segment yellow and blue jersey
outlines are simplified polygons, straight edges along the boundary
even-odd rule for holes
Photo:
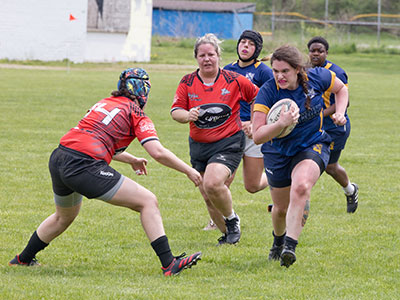
[[[263,63],[259,61],[243,68],[238,65],[237,61],[232,63],[225,66],[224,69],[236,72],[246,77],[257,86],[260,87],[267,81],[274,77],[271,69]],[[250,121],[251,115],[251,107],[248,103],[244,101],[240,101],[240,117],[241,121]]]
[[[308,69],[307,74],[308,94],[311,99],[309,110],[305,108],[306,96],[301,85],[294,90],[280,89],[274,78],[270,80],[262,86],[256,98],[254,107],[254,111],[258,111],[263,112],[267,115],[271,107],[278,101],[285,98],[289,98],[295,101],[300,110],[300,115],[298,123],[291,133],[285,137],[281,138],[275,138],[262,146],[262,151],[265,155],[271,151],[269,144],[280,153],[287,156],[293,156],[312,145],[322,142],[326,143],[330,143],[330,136],[322,129],[323,123],[324,93],[330,93],[333,87],[336,76],[334,73],[324,68],[318,68]]]

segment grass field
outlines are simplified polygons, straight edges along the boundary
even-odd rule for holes
[[[0,143],[0,299],[399,299],[400,263],[399,257],[400,217],[400,131],[399,105],[400,56],[356,54],[328,56],[348,72],[351,103],[349,113],[352,123],[352,133],[340,161],[353,181],[360,186],[359,208],[354,215],[347,214],[344,196],[339,186],[324,173],[312,191],[310,218],[300,237],[296,263],[288,269],[266,259],[272,242],[272,224],[266,208],[271,201],[268,190],[252,195],[245,192],[240,171],[231,187],[235,209],[241,218],[243,236],[238,246],[215,247],[219,233],[201,231],[209,218],[199,192],[184,175],[159,165],[148,156],[136,141],[128,148],[129,152],[149,159],[149,175],[145,178],[135,176],[129,167],[119,163],[112,163],[115,168],[147,187],[157,195],[167,234],[174,254],[203,251],[203,258],[198,265],[175,278],[163,278],[159,263],[141,227],[138,214],[125,209],[111,206],[99,201],[85,199],[81,212],[73,225],[37,257],[44,266],[36,268],[8,267],[7,262],[25,246],[27,241],[40,222],[54,211],[50,178],[47,167],[48,158],[64,133],[78,122],[88,108],[115,88],[119,73],[129,64],[74,66],[70,68],[24,69],[0,68],[0,108],[2,112]],[[189,163],[187,139],[188,127],[174,122],[169,115],[171,101],[180,78],[195,68],[173,65],[139,64],[146,68],[151,76],[152,86],[147,112],[155,123],[162,143]]]

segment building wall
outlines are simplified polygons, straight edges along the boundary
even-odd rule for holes
[[[84,59],[84,52],[86,40],[87,14],[87,10],[88,4],[87,0],[71,0],[65,1],[43,0],[1,0],[0,17],[0,59],[21,60],[41,60],[45,61],[69,59],[75,62],[82,62]],[[70,14],[77,19],[70,21]]]
[[[253,13],[243,13],[235,14],[231,12],[211,12],[189,11],[163,10],[157,9],[153,9],[153,14],[152,31],[153,35],[183,37],[198,37],[211,32],[216,34],[219,38],[230,39],[237,39],[242,31],[253,27]]]
[[[88,25],[88,29],[86,41],[85,61],[96,62],[132,61],[145,62],[150,61],[151,49],[152,7],[152,0],[122,0],[104,1],[102,12],[98,11],[98,7],[95,0],[89,0]]]

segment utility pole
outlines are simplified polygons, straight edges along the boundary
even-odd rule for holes
[[[329,0],[325,0],[325,33],[328,27],[327,20],[328,22],[328,14]]]
[[[272,8],[271,23],[271,29],[272,35],[274,35],[275,25],[275,0],[272,0]]]
[[[381,23],[381,0],[378,0],[378,8],[377,25],[377,45],[379,48],[380,44],[380,39]]]

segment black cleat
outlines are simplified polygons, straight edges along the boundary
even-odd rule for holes
[[[273,244],[272,248],[270,250],[268,258],[269,260],[273,260],[277,261],[281,258],[281,254],[284,248],[284,244],[278,246],[275,244]]]
[[[218,237],[218,242],[217,246],[219,246],[223,245],[227,243],[226,238],[227,240],[227,236],[225,232],[219,239]]]
[[[280,265],[285,267],[288,268],[296,261],[296,256],[294,250],[289,249],[288,247],[284,247],[284,248],[281,254],[281,258]]]
[[[352,195],[346,195],[347,201],[347,213],[353,213],[357,210],[358,204],[358,195],[359,189],[357,184],[353,183],[352,184],[354,187],[354,191]]]
[[[29,262],[28,263],[20,261],[19,256],[20,255],[17,255],[8,263],[10,267],[11,266],[17,265],[24,266],[40,266],[40,265],[35,257]]]
[[[231,244],[235,244],[238,242],[239,242],[241,236],[240,225],[240,219],[238,215],[236,213],[235,216],[232,220],[225,219],[225,223],[227,228],[226,237],[226,243]]]
[[[174,258],[174,259],[168,267],[164,268],[162,266],[162,269],[164,276],[173,276],[177,275],[182,271],[187,268],[191,268],[192,266],[197,264],[197,261],[201,259],[202,252],[197,252],[187,257],[185,257],[186,253],[182,253],[182,254]]]

